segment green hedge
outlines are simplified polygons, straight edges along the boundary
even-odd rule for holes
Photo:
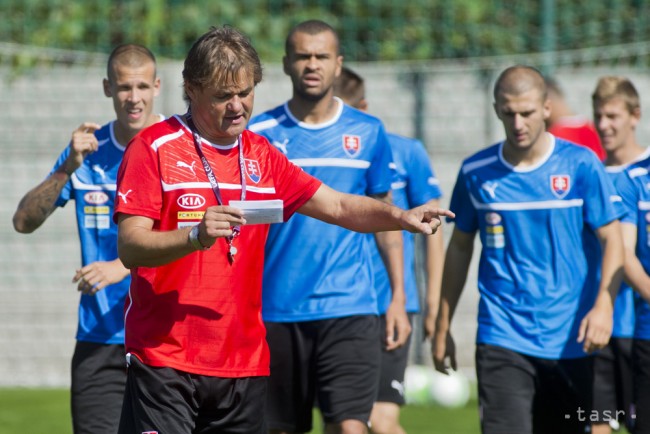
[[[570,0],[238,0],[200,1],[178,0],[105,0],[83,1],[59,0],[0,0],[0,41],[64,49],[107,52],[116,44],[135,41],[146,44],[161,56],[182,59],[191,43],[212,25],[229,24],[241,29],[250,36],[264,61],[278,61],[282,56],[285,36],[291,26],[304,19],[319,18],[329,22],[339,31],[345,56],[351,61],[383,61],[451,58],[519,54],[558,49],[576,49],[650,40],[650,30],[648,25],[650,0],[602,0],[594,2]]]

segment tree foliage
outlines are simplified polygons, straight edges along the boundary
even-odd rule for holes
[[[584,1],[572,0],[309,0],[229,0],[209,1],[161,0],[97,0],[92,2],[64,0],[0,0],[3,19],[0,25],[0,41],[47,47],[90,51],[109,52],[115,44],[135,41],[145,44],[160,56],[182,59],[193,41],[211,26],[228,24],[240,29],[249,35],[264,61],[277,61],[282,57],[285,37],[291,27],[302,20],[315,18],[324,20],[336,28],[341,38],[343,52],[348,60],[365,61],[415,60],[530,53],[548,49],[550,37],[557,48],[566,49],[603,46],[650,39],[648,0],[606,0],[591,2],[587,8]],[[545,21],[553,30],[550,35],[543,32]],[[543,8],[550,5],[555,13],[549,16]]]

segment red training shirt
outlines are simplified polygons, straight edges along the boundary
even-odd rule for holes
[[[555,136],[586,147],[595,152],[602,162],[606,157],[606,153],[601,144],[599,136],[593,124],[585,118],[575,116],[573,117],[562,118],[548,128],[548,131]]]
[[[137,267],[131,270],[132,282],[125,306],[126,350],[150,366],[169,367],[196,374],[223,377],[269,376],[269,354],[261,312],[262,273],[268,225],[245,225],[234,242],[238,252],[232,265],[228,261],[226,239],[218,239],[209,251],[197,251],[166,265],[153,268]],[[144,129],[128,146],[119,171],[117,183],[119,199],[115,207],[115,217],[119,213],[142,216],[154,219],[154,231],[168,231],[199,223],[207,207],[218,204],[194,145],[192,134],[178,116]],[[263,137],[245,130],[241,136],[246,171],[246,200],[283,199],[285,221],[315,194],[321,183],[293,164]],[[238,145],[219,146],[203,141],[202,149],[218,181],[224,204],[240,199],[241,189]]]

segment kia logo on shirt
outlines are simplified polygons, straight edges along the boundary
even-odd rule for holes
[[[109,201],[109,196],[105,192],[99,191],[92,191],[84,194],[84,199],[86,203],[94,205],[100,205],[105,203]]]
[[[198,194],[194,194],[190,193],[191,194],[185,194],[181,196],[177,199],[177,204],[181,207],[187,209],[195,209],[203,207],[205,205],[206,201],[204,197]]]

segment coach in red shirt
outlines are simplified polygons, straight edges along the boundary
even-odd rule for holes
[[[189,105],[187,114],[174,116],[141,132],[128,146],[118,176],[118,202],[114,216],[118,223],[119,257],[132,272],[132,283],[125,307],[128,377],[119,433],[150,432],[196,433],[227,432],[266,433],[264,409],[269,356],[261,314],[261,287],[264,245],[269,224],[248,224],[242,206],[229,206],[230,201],[244,201],[256,208],[275,209],[285,221],[296,211],[355,231],[372,232],[403,229],[430,234],[440,226],[440,217],[454,214],[427,205],[407,212],[370,198],[343,194],[328,188],[293,164],[263,138],[245,129],[253,109],[254,88],[262,80],[262,68],[256,52],[246,37],[231,27],[213,28],[197,40],[188,53],[183,70],[185,98]]]

